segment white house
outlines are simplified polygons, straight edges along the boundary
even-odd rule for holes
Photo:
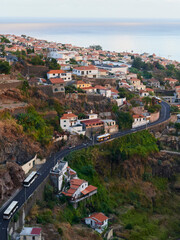
[[[140,90],[139,94],[141,98],[142,97],[146,97],[149,96],[149,92],[145,90]]]
[[[98,232],[101,233],[108,227],[108,217],[103,214],[104,213],[94,213],[91,215],[88,216],[90,217],[85,218],[85,222],[88,226],[89,225]]]
[[[78,117],[74,114],[71,112],[66,113],[68,114],[63,114],[63,115],[60,119],[60,125],[63,130],[68,130],[68,128],[73,126],[77,124]]]
[[[61,78],[65,81],[71,81],[72,79],[72,74],[69,72],[67,72],[63,70],[51,70],[47,73],[47,77],[48,79],[53,78]]]
[[[133,121],[132,128],[134,128],[139,127],[145,125],[149,123],[149,118],[147,118],[143,115],[139,114],[141,115],[133,115],[134,123]]]
[[[82,199],[83,197],[88,195],[89,196],[94,194],[97,193],[97,187],[95,187],[91,185],[88,186],[88,182],[84,180],[76,178],[70,180],[70,188],[61,193],[67,197],[69,197],[71,201],[74,201],[80,198]]]
[[[98,68],[92,65],[88,66],[77,67],[73,69],[73,74],[77,75],[78,76],[85,76],[89,78],[97,78],[98,76]]]
[[[20,234],[20,240],[42,240],[42,233],[41,235],[42,231],[41,228],[24,227]]]
[[[122,104],[126,104],[126,97],[124,98],[119,98],[114,100],[117,102],[118,107],[124,105]]]
[[[66,130],[72,133],[81,135],[85,135],[85,131],[83,129],[83,125],[78,121],[78,117],[74,114],[72,112],[68,112],[68,113],[63,115],[60,119],[60,125],[63,130]]]
[[[59,161],[53,168],[50,172],[50,177],[53,183],[59,192],[60,190],[61,192],[63,180],[64,175],[67,171],[68,167],[68,162],[62,161],[61,160],[59,164]]]
[[[111,89],[108,89],[102,86],[98,85],[95,86],[95,87],[97,91],[97,93],[98,93],[106,97],[109,97],[110,99],[111,95]]]

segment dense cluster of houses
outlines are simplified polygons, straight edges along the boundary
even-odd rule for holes
[[[55,70],[49,70],[46,75],[46,78],[37,78],[36,81],[37,85],[44,85],[44,87],[51,87],[52,93],[56,96],[66,95],[66,87],[72,86],[77,90],[76,93],[78,92],[89,95],[99,95],[116,103],[118,107],[121,107],[127,103],[126,97],[120,97],[118,89],[123,88],[128,91],[137,93],[141,99],[155,94],[155,90],[164,90],[165,86],[174,91],[174,95],[164,97],[165,100],[172,103],[180,103],[180,87],[177,85],[179,80],[171,78],[164,78],[164,84],[161,84],[160,81],[154,78],[148,79],[139,79],[137,74],[129,72],[132,62],[135,57],[140,57],[143,62],[148,63],[158,63],[164,66],[171,64],[178,68],[179,67],[178,62],[153,55],[145,53],[141,54],[124,52],[119,53],[112,51],[105,51],[100,48],[97,49],[96,46],[87,48],[74,46],[70,44],[65,44],[53,42],[49,42],[23,35],[21,36],[6,34],[5,36],[9,41],[8,43],[0,42],[0,45],[4,45],[5,56],[1,55],[1,58],[10,62],[10,64],[18,60],[16,56],[12,54],[17,51],[25,51],[28,56],[31,57],[41,54],[43,61],[46,59],[54,60],[55,59],[60,66],[60,68]],[[111,119],[106,120],[102,120],[96,115],[81,120],[73,113],[68,112],[60,118],[60,125],[62,129],[73,134],[75,133],[89,136],[93,129],[108,132],[113,132],[117,131],[117,127],[115,121]],[[133,117],[134,120],[133,127],[146,124],[150,121],[148,116],[141,112],[138,115],[135,111]],[[102,80],[108,80],[108,84],[100,84],[95,80]],[[111,83],[114,79],[116,83],[116,86]],[[33,51],[30,53],[26,52],[29,49]]]

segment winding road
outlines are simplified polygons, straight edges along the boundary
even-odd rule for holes
[[[48,175],[51,169],[55,164],[58,160],[64,157],[73,151],[79,150],[86,147],[88,147],[82,144],[77,146],[72,149],[68,149],[58,152],[52,156],[47,159],[46,163],[42,166],[38,172],[39,174],[35,181],[27,188],[22,187],[22,189],[11,199],[11,203],[13,201],[18,201],[18,204],[19,208],[24,204],[26,200],[30,197],[37,188],[41,182],[45,181],[44,180]],[[111,135],[111,139],[113,139],[142,130],[147,128],[164,122],[170,118],[170,107],[167,103],[163,102],[161,104],[161,110],[159,119],[155,122],[147,124],[147,127],[146,125],[133,129],[122,131],[115,134]],[[7,229],[8,231],[8,225],[10,220],[4,220],[3,218],[3,214],[5,210],[10,203],[10,201],[8,204],[0,209],[0,240],[7,240],[8,238]],[[88,145],[88,146],[92,146],[93,144],[92,143]],[[100,144],[95,141],[94,145],[95,144]]]

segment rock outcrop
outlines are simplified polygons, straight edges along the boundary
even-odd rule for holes
[[[33,142],[33,141],[26,136],[23,132],[22,127],[16,124],[15,120],[7,120],[5,121],[0,121],[0,163],[11,162],[17,162],[21,164],[34,157],[34,155],[38,152],[40,152],[40,148],[38,144]]]
[[[1,165],[0,174],[0,201],[2,201],[6,199],[7,197],[11,195],[14,190],[21,186],[22,183],[25,177],[25,174],[21,167],[18,164],[10,162],[5,165]]]

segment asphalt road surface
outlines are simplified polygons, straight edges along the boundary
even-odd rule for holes
[[[44,180],[48,175],[51,169],[59,159],[63,158],[71,152],[77,150],[82,149],[86,147],[91,146],[94,144],[100,144],[95,140],[93,144],[92,142],[85,146],[84,144],[76,146],[72,149],[68,149],[58,152],[52,156],[47,159],[46,163],[42,166],[38,172],[38,176],[35,180],[28,188],[22,187],[22,189],[12,198],[10,203],[6,206],[0,210],[0,240],[7,240],[8,238],[7,231],[8,225],[10,220],[4,220],[3,218],[3,214],[5,210],[9,205],[12,201],[18,201],[18,207],[20,208],[25,202],[33,193],[37,188]],[[122,131],[115,134],[111,135],[111,139],[113,139],[145,129],[148,127],[156,125],[160,123],[162,123],[170,118],[170,107],[167,103],[163,102],[162,101],[161,106],[162,106],[159,119],[155,122],[133,129]]]

